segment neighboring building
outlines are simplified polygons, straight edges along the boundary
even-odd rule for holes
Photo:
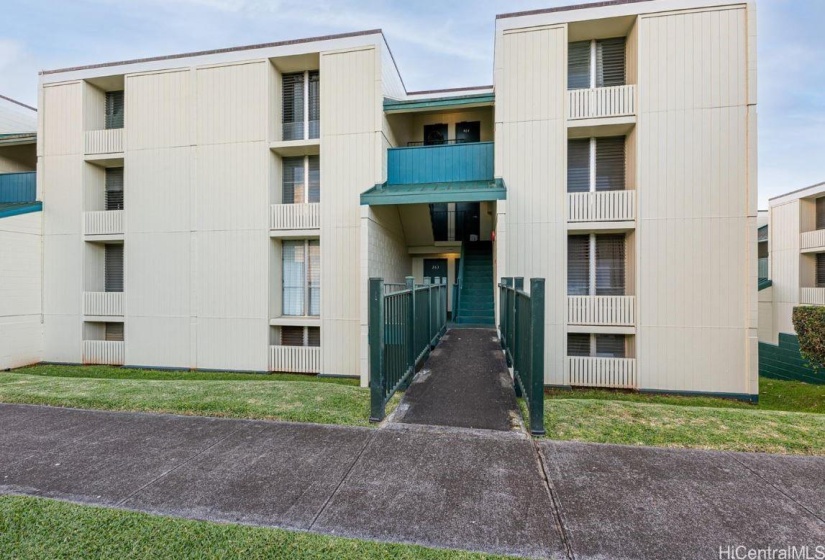
[[[750,398],[757,394],[756,99],[755,15],[751,3],[687,0],[619,1],[498,16],[493,86],[407,93],[382,33],[374,31],[44,72],[41,77],[40,192],[44,201],[44,360],[182,368],[302,371],[367,378],[367,289],[370,276],[399,284],[406,276],[460,284],[449,299],[456,322],[493,325],[495,282],[504,276],[543,277],[547,280],[545,384],[727,394]]]
[[[817,372],[800,356],[798,340],[792,321],[793,308],[802,305],[825,305],[825,182],[770,199],[770,227],[769,231],[770,261],[769,281],[759,293],[760,306],[759,310],[760,374],[765,376],[806,381],[825,382],[825,372]]]
[[[758,269],[758,278],[761,288],[763,283],[770,278],[769,270],[770,266],[769,261],[769,210],[759,210],[757,217],[757,247]]]
[[[35,109],[0,94],[0,370],[38,362],[42,359],[41,282],[41,254],[42,248],[40,203],[36,202],[36,146],[37,114]]]

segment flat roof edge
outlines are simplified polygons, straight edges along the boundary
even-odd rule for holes
[[[801,193],[805,191],[819,187],[825,187],[825,181],[818,183],[792,191],[775,196],[768,199],[770,202],[794,195]]]
[[[536,15],[584,9],[605,7],[640,3],[654,1],[652,0],[604,0],[602,1],[547,8],[500,14],[496,15],[496,20],[503,19]]]
[[[377,34],[383,36],[383,32],[380,28],[361,31],[344,33],[321,36],[242,46],[191,52],[110,62],[81,66],[70,67],[58,69],[40,71],[39,75],[49,75],[61,73],[95,69],[125,65],[153,62],[227,53],[285,46],[325,41]]]

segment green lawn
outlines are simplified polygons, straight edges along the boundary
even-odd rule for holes
[[[354,380],[282,374],[272,375],[255,374],[153,371],[97,366],[65,366],[41,365],[0,373],[0,402],[33,404],[96,409],[263,419],[364,426],[368,426],[370,390],[358,387]],[[387,407],[390,412],[399,400],[397,396]]]
[[[730,400],[707,397],[681,397],[598,390],[550,391],[545,400],[545,427],[548,438],[589,442],[812,455],[825,455],[825,385],[812,385],[799,382],[760,379],[760,403],[756,405]]]
[[[495,556],[396,544],[389,544],[274,529],[178,519],[140,513],[78,505],[46,499],[14,496],[0,496],[0,558],[29,559],[59,558],[72,559],[174,558],[179,559],[261,559],[278,558],[322,560],[373,559],[491,559]]]

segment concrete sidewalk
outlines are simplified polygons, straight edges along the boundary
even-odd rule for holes
[[[185,517],[291,528],[344,536],[550,558],[719,558],[719,546],[740,545],[755,548],[825,544],[825,459],[658,449],[542,441],[537,444],[518,433],[392,424],[381,430],[314,425],[91,411],[19,405],[0,405],[0,493],[21,493]]]

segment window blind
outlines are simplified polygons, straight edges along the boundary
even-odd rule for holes
[[[123,277],[124,253],[122,244],[106,244],[104,247],[104,268],[105,270],[104,281],[105,292],[123,292],[124,284]]]
[[[595,156],[596,172],[596,191],[625,190],[625,136],[618,137],[605,137],[596,139],[596,152]]]
[[[320,137],[320,80],[318,71],[309,72],[308,97],[308,137],[314,139]]]
[[[124,327],[123,323],[104,323],[104,330],[105,334],[104,337],[105,341],[124,341]]]
[[[607,87],[625,85],[626,63],[626,40],[623,36],[618,38],[605,39],[596,41],[596,82],[595,87]]]
[[[283,174],[282,191],[282,204],[290,204],[301,203],[305,201],[304,187],[305,183],[305,170],[303,157],[285,157],[282,161]]]
[[[816,277],[817,287],[821,288],[825,288],[825,253],[818,253],[816,256]]]
[[[305,300],[304,293],[306,281],[305,259],[305,241],[284,240],[282,248],[282,314],[286,316],[304,316],[304,304]]]
[[[625,335],[609,334],[595,334],[596,352],[596,357],[600,357],[625,358]]]
[[[309,316],[320,316],[320,244],[319,240],[310,240],[308,243],[309,259],[308,284]]]
[[[320,157],[316,155],[317,156],[308,156],[308,195],[307,202],[312,203],[316,203],[320,202]]]
[[[118,91],[106,92],[105,97],[105,129],[119,129],[124,127],[124,91]]]
[[[122,210],[124,207],[124,169],[121,167],[117,168],[106,168],[105,173],[105,210]]]
[[[568,45],[568,90],[590,88],[591,76],[591,41],[583,41],[579,42],[573,42]]]
[[[304,346],[304,327],[296,326],[283,326],[280,328],[281,336],[281,346]]]
[[[567,338],[567,355],[570,356],[585,357],[590,356],[590,334],[586,333],[568,333]]]
[[[282,96],[283,140],[295,140],[304,138],[304,73],[286,74],[282,76]]]
[[[625,240],[623,234],[606,234],[604,235],[596,235],[596,295],[604,296],[625,294]]]
[[[571,193],[582,192],[588,192],[590,189],[590,138],[583,139],[574,139],[568,140],[568,158],[567,181],[567,192]]]
[[[589,271],[590,267],[589,263],[590,257],[590,240],[588,235],[572,235],[568,237],[568,269],[567,273],[568,295],[589,295],[590,275]]]
[[[819,230],[825,229],[825,196],[820,198],[816,199],[816,229]]]
[[[320,347],[320,327],[307,327],[307,345],[311,347]]]

